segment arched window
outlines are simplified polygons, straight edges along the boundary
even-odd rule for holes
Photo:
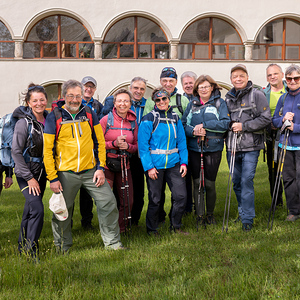
[[[94,58],[94,44],[89,33],[81,23],[71,17],[60,15],[55,15],[43,19],[36,24],[29,33],[27,39],[24,44],[24,58],[78,58],[82,59],[87,58]]]
[[[51,84],[45,85],[44,87],[47,94],[48,99],[47,108],[45,108],[49,111],[51,111],[51,106],[53,101],[57,101],[58,100],[62,97],[61,95],[61,91],[62,83],[53,83]]]
[[[178,48],[178,59],[199,59],[203,60],[224,59],[229,60],[240,59],[238,60],[244,59],[244,47],[240,36],[234,27],[225,21],[218,18],[209,17],[197,20],[187,27],[182,36]]]
[[[164,59],[169,58],[169,44],[166,36],[162,29],[154,22],[144,17],[128,17],[119,21],[112,26],[106,34],[103,43],[103,59],[122,58],[134,58],[136,59],[141,58]]]
[[[13,41],[10,33],[6,26],[0,21],[0,58],[14,58],[14,51],[15,45],[14,41]]]
[[[281,19],[277,19],[265,25],[259,33],[253,48],[253,59],[260,60],[300,60],[300,22],[290,19],[282,18]]]

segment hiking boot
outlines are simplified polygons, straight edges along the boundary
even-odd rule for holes
[[[203,215],[199,215],[198,217],[197,215],[196,221],[197,219],[197,223],[198,225],[206,227],[206,221]]]
[[[214,214],[210,214],[206,216],[206,223],[209,225],[217,225],[217,223],[213,215]]]
[[[242,230],[247,232],[251,231],[252,227],[252,224],[250,223],[243,223],[242,226]]]
[[[184,232],[182,229],[178,228],[177,230],[175,227],[173,231],[171,231],[171,233],[174,232],[174,233],[184,235],[189,235],[189,233],[188,232]]]
[[[293,222],[297,220],[299,217],[300,219],[300,215],[295,215],[289,214],[291,215],[288,215],[285,221],[288,221]]]

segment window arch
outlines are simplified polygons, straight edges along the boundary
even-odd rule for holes
[[[81,59],[88,58],[94,58],[94,44],[90,35],[86,28],[78,21],[68,16],[62,15],[53,15],[40,20],[30,31],[24,44],[23,58],[77,58]]]
[[[14,52],[15,44],[8,29],[7,28],[4,24],[4,23],[0,21],[0,58],[14,58]]]
[[[234,27],[227,22],[218,18],[210,17],[197,20],[187,27],[183,33],[178,46],[178,59],[201,59],[205,60],[222,59],[232,60],[237,59],[244,59],[244,47],[240,35]]]
[[[146,18],[134,16],[132,17],[128,17],[121,20],[114,24],[108,31],[105,36],[102,47],[102,56],[104,59],[123,58],[132,58],[136,59],[140,58],[167,59],[169,58],[169,44],[166,36],[161,27],[154,22]]]
[[[253,59],[258,60],[300,60],[300,22],[290,19],[285,18],[281,18],[272,21],[267,24],[263,27],[258,35],[255,43],[253,47]]]

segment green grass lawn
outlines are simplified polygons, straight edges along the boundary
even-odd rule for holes
[[[25,257],[18,256],[17,241],[23,209],[24,200],[15,180],[13,187],[2,192],[0,204],[0,299],[156,299],[300,299],[300,265],[299,220],[294,223],[286,222],[286,207],[280,208],[276,213],[273,231],[266,230],[271,199],[269,189],[266,163],[260,158],[255,179],[256,215],[253,231],[246,233],[241,230],[241,225],[233,222],[237,216],[237,203],[233,192],[228,233],[222,233],[222,223],[228,176],[228,167],[224,156],[217,179],[217,201],[215,213],[218,225],[197,231],[194,215],[185,216],[183,220],[185,231],[190,232],[188,236],[172,234],[168,233],[168,222],[162,229],[161,238],[148,237],[145,228],[145,217],[147,205],[147,196],[139,228],[133,228],[131,237],[122,237],[122,241],[129,251],[105,251],[99,232],[86,232],[81,229],[79,207],[77,198],[73,221],[73,245],[69,256],[59,256],[55,254],[51,226],[51,213],[48,207],[48,201],[51,195],[49,187],[44,195],[45,220],[42,234],[40,238],[40,264],[35,265]],[[165,207],[168,213],[170,206],[170,194]],[[94,210],[93,226],[97,226],[97,218]]]

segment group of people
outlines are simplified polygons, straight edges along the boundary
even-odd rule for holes
[[[52,227],[55,245],[58,253],[67,253],[72,245],[72,218],[75,197],[80,189],[80,209],[82,216],[82,227],[92,230],[93,200],[96,205],[100,231],[104,245],[109,249],[124,249],[119,236],[131,226],[138,224],[144,204],[144,173],[146,177],[149,201],[146,217],[147,234],[158,236],[160,223],[165,221],[166,214],[164,208],[166,183],[171,192],[170,230],[182,234],[182,219],[184,212],[191,212],[194,203],[197,220],[201,225],[218,223],[213,215],[217,197],[215,183],[225,143],[226,145],[228,165],[232,164],[232,156],[234,151],[233,188],[237,197],[239,218],[245,231],[251,230],[255,216],[253,181],[260,152],[267,144],[267,156],[271,194],[273,193],[276,173],[277,144],[286,154],[283,170],[283,183],[287,201],[288,214],[287,221],[294,221],[300,217],[300,186],[299,182],[300,166],[297,159],[300,154],[300,66],[294,65],[288,67],[284,75],[280,66],[272,63],[266,69],[268,86],[262,90],[255,88],[250,80],[246,65],[238,64],[231,69],[230,77],[233,87],[222,100],[219,85],[210,75],[202,75],[197,78],[196,74],[189,71],[182,74],[181,81],[185,94],[179,95],[177,88],[177,74],[175,68],[167,67],[162,70],[160,77],[160,86],[155,88],[148,100],[144,98],[147,80],[139,76],[132,79],[129,89],[120,89],[111,96],[105,99],[104,106],[93,98],[98,83],[92,76],[83,77],[82,81],[70,80],[64,83],[62,89],[63,98],[52,105],[52,113],[46,114],[47,94],[42,86],[30,84],[25,96],[25,106],[18,107],[12,115],[19,120],[15,127],[12,149],[17,181],[26,200],[19,237],[19,252],[29,253],[34,257],[38,256],[38,240],[42,230],[44,210],[42,198],[48,178],[53,193],[63,193],[69,217],[62,221],[53,214]],[[279,130],[287,119],[289,123],[289,139],[283,140],[284,133]],[[9,187],[12,183],[10,174],[6,173],[5,188]],[[277,205],[282,205],[282,186],[279,191]]]

